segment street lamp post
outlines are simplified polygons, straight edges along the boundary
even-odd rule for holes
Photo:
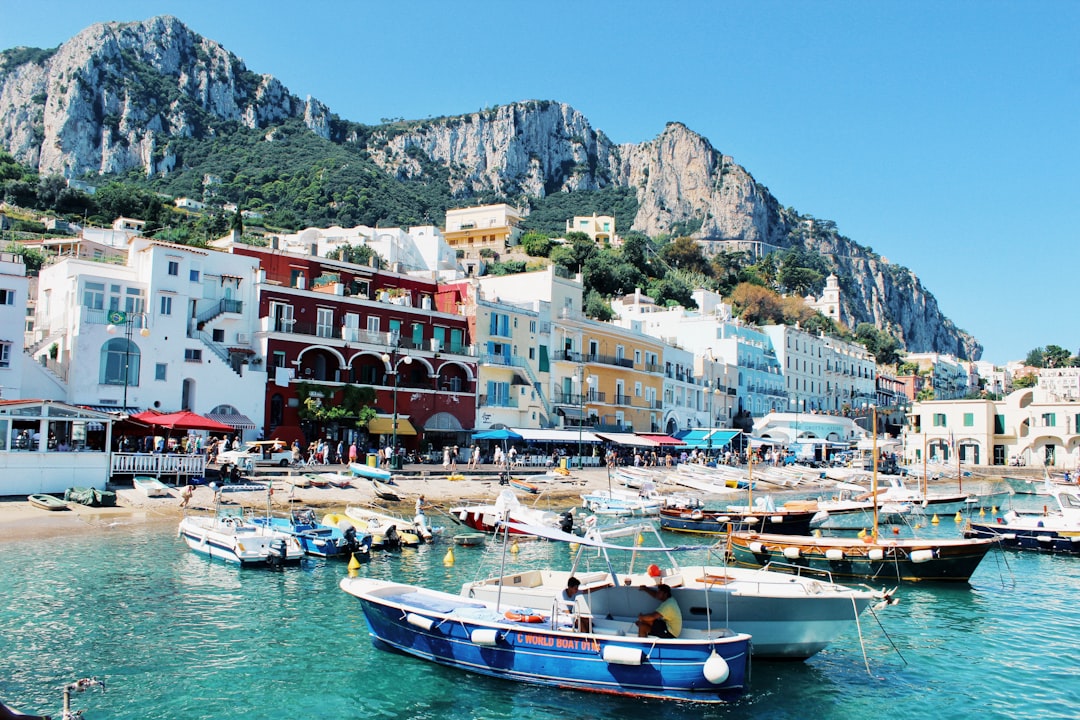
[[[394,376],[392,395],[393,414],[392,421],[392,442],[391,447],[390,470],[401,470],[401,459],[397,451],[398,411],[399,367],[398,359],[400,355],[400,348],[396,346],[388,353],[384,353],[381,358],[391,368],[389,372]],[[413,362],[411,355],[405,355],[400,362],[409,365]]]
[[[128,313],[124,311],[115,310],[109,312],[107,318],[109,322],[105,331],[111,335],[115,335],[119,325],[124,325],[125,346],[124,351],[123,382],[123,412],[127,412],[128,396],[128,389],[130,384],[131,354],[132,340],[136,319],[145,319],[141,313]],[[151,333],[145,325],[139,330],[141,337],[148,337]]]

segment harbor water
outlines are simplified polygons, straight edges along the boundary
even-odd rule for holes
[[[1080,718],[1076,628],[1080,627],[1080,558],[991,551],[968,585],[908,585],[900,587],[897,605],[863,615],[839,641],[806,662],[754,662],[750,692],[733,706],[708,706],[636,700],[535,687],[467,674],[373,648],[356,601],[337,588],[346,564],[311,560],[280,572],[239,568],[194,555],[176,536],[175,524],[136,522],[88,529],[85,535],[0,543],[0,639],[0,699],[23,711],[59,715],[62,685],[85,675],[105,680],[107,690],[76,695],[72,706],[86,709],[86,720],[129,720],[405,718],[461,719],[604,718],[651,715],[668,718],[934,718],[978,715],[982,718]],[[457,547],[445,541],[416,549],[374,555],[359,573],[457,591],[463,582],[498,573],[499,546]],[[519,542],[517,552],[507,554],[507,570],[545,566],[570,567],[566,547],[546,542]],[[950,517],[931,531],[955,537],[959,530]],[[443,563],[451,547],[454,564]]]

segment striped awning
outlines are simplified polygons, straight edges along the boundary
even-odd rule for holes
[[[684,443],[690,449],[720,449],[728,445],[732,440],[742,432],[737,430],[716,429],[712,430],[706,429],[694,429],[677,433],[676,437]]]
[[[238,413],[209,413],[204,416],[219,423],[228,425],[236,429],[257,429],[257,425],[248,416]]]
[[[683,441],[665,434],[656,434],[640,433],[638,436],[656,443],[659,445],[664,445],[681,446],[685,444]]]

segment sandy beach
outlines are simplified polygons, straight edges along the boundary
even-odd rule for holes
[[[287,475],[262,475],[259,480],[270,481],[273,489],[271,501],[275,510],[284,511],[293,505],[305,505],[329,512],[342,509],[347,505],[364,505],[411,518],[417,496],[422,494],[433,509],[428,513],[434,525],[452,525],[443,513],[459,504],[493,502],[501,489],[497,475],[490,471],[473,471],[460,480],[452,480],[431,466],[416,466],[395,477],[394,489],[401,498],[401,502],[386,502],[376,497],[371,484],[358,477],[353,488],[296,487]],[[0,498],[0,542],[91,531],[107,532],[126,525],[153,523],[177,523],[185,510],[181,506],[181,488],[170,488],[171,497],[148,498],[129,486],[110,487],[117,495],[117,506],[104,508],[69,503],[69,510],[49,511],[32,506],[24,497]],[[575,469],[569,476],[552,478],[523,473],[519,475],[534,482],[542,489],[537,495],[514,490],[521,504],[561,511],[579,505],[581,493],[610,487],[606,468]],[[267,500],[265,491],[223,492],[224,502],[246,508],[265,509]],[[802,494],[833,487],[835,480],[806,481],[796,492],[758,486],[758,490],[781,497],[797,492]],[[211,510],[214,505],[214,491],[206,485],[195,488],[189,507],[195,510]],[[718,502],[745,499],[745,491],[732,490],[728,495],[717,495],[706,499]],[[964,480],[973,490],[980,481],[994,481],[996,477],[989,475]],[[660,491],[687,491],[672,484],[657,483]],[[946,478],[933,484],[954,487],[957,480]],[[340,466],[326,466],[328,472],[341,471]]]

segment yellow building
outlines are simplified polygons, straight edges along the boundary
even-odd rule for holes
[[[611,325],[568,314],[553,329],[553,344],[556,352],[551,375],[555,388],[553,403],[569,422],[564,422],[564,426],[573,426],[578,418],[589,429],[617,432],[661,432],[663,419],[663,367],[661,363],[663,345],[658,339]]]
[[[521,234],[520,225],[523,217],[516,209],[506,204],[497,204],[447,210],[444,238],[453,250],[462,250],[465,257],[474,257],[483,249],[490,249],[497,253],[501,253],[516,243]]]

